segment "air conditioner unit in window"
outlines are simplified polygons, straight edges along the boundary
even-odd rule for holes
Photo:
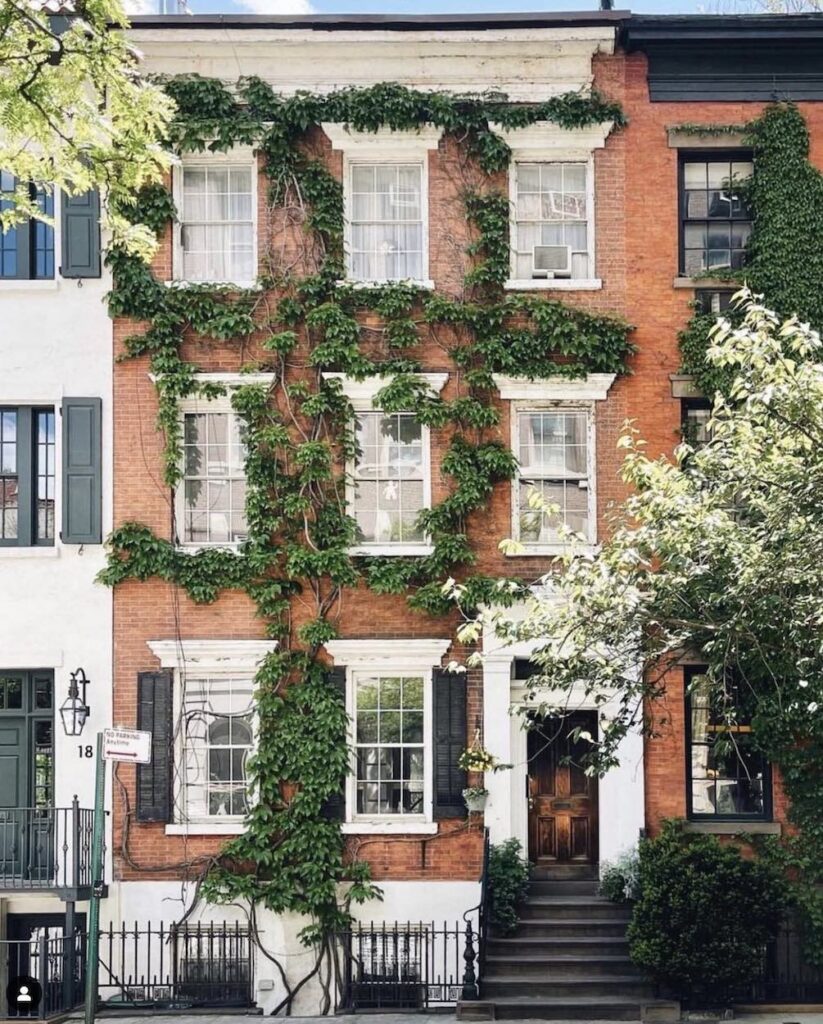
[[[565,245],[535,245],[533,249],[532,278],[548,278],[571,277],[571,246]]]

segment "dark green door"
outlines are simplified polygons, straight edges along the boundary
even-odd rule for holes
[[[0,876],[6,882],[17,879],[22,883],[47,883],[53,873],[54,805],[53,792],[54,770],[53,719],[53,675],[49,672],[16,672],[0,671]]]

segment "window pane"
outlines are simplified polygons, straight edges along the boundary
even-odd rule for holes
[[[193,281],[250,281],[254,276],[253,169],[247,165],[196,165],[183,168],[183,199],[181,213],[181,236],[183,255],[182,278]]]
[[[55,462],[55,413],[51,410],[41,410],[36,413],[36,457],[37,509],[36,513],[37,531],[37,539],[41,541],[54,541]]]
[[[187,543],[235,543],[246,538],[247,528],[245,513],[245,448],[237,443],[240,431],[236,415],[232,413],[187,413],[184,417],[184,462],[183,501],[184,509],[183,540]]]
[[[422,167],[418,164],[358,164],[351,167],[351,215],[350,248],[348,260],[349,276],[356,279],[383,280],[421,279],[423,275]]]
[[[546,276],[537,273],[534,266],[533,249],[536,245],[570,246],[572,253],[571,274],[576,277],[590,275],[588,216],[586,194],[587,165],[581,163],[517,164],[515,174],[516,194],[514,198],[516,215],[514,246],[515,273],[520,277]],[[560,270],[556,274],[568,276],[568,272]]]
[[[743,193],[736,188],[734,181],[749,178],[752,168],[751,161],[734,161],[720,159],[699,162],[689,161],[683,164],[683,192],[681,197],[683,254],[681,260],[681,272],[692,276],[707,271],[723,272],[730,268],[739,269],[745,265],[745,248],[750,234],[751,214],[744,200]]]

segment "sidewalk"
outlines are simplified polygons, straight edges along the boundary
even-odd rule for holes
[[[253,1019],[264,1020],[257,1014],[205,1014],[156,1015],[148,1013],[134,1016],[104,1015],[97,1017],[103,1021],[116,1021],[120,1024],[146,1024],[150,1021],[154,1024],[238,1024],[242,1021]],[[453,1014],[388,1013],[344,1015],[338,1018],[341,1024],[453,1024],[456,1019]],[[778,1013],[738,1014],[735,1019],[745,1024],[823,1024],[823,1012],[797,1012],[789,1010]],[[326,1017],[291,1017],[300,1024],[327,1024],[334,1019],[334,1014]],[[579,1021],[552,1021],[551,1024],[613,1024],[615,1022]],[[83,1016],[75,1014],[70,1019],[75,1020]]]

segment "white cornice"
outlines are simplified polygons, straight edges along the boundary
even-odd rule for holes
[[[160,662],[162,668],[214,671],[256,670],[267,654],[276,650],[278,642],[272,639],[256,640],[220,640],[190,639],[186,640],[165,640],[147,641],[147,645]]]
[[[324,646],[337,665],[357,669],[377,669],[428,668],[440,665],[451,644],[450,639],[403,639],[370,638],[366,639],[341,639],[329,641]]]
[[[402,154],[436,149],[443,132],[442,128],[429,125],[425,125],[415,130],[404,131],[380,128],[373,132],[358,131],[342,123],[322,122],[321,127],[331,142],[333,149],[362,151],[377,150]]]
[[[557,377],[537,380],[494,374],[493,379],[503,399],[513,400],[601,401],[606,399],[616,376],[616,374],[591,374],[584,378],[572,379]]]
[[[389,376],[371,376],[361,380],[357,380],[342,373],[336,372],[323,372],[323,378],[330,380],[340,380],[343,392],[353,404],[368,405],[372,408],[377,393],[392,382],[393,378]],[[441,392],[448,378],[448,373],[417,373],[412,375],[419,380],[424,381],[436,394]]]
[[[576,156],[585,157],[595,149],[602,148],[613,126],[613,121],[607,121],[580,128],[564,128],[552,122],[543,121],[521,128],[506,128],[498,124],[490,124],[491,129],[506,141],[516,157],[521,156],[536,159],[567,158]]]

